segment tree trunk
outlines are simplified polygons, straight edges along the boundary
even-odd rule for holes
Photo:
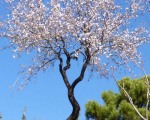
[[[71,115],[66,119],[68,120],[77,120],[79,115],[80,107],[77,101],[74,96],[74,87],[73,89],[70,85],[70,88],[68,90],[68,97],[71,104],[73,108]]]
[[[61,56],[60,57],[60,53],[57,53],[60,63],[59,66],[59,70],[62,76],[64,82],[68,90],[68,98],[73,108],[71,115],[66,119],[69,120],[77,120],[79,116],[80,108],[80,107],[76,99],[75,98],[74,94],[74,90],[77,84],[82,81],[84,77],[85,71],[90,61],[91,57],[89,53],[88,47],[85,51],[86,59],[86,60],[83,65],[79,76],[73,81],[72,85],[70,85],[66,72],[70,67],[72,65],[70,64],[71,58],[71,53],[68,52],[65,47],[65,43],[63,42],[64,44],[63,49],[67,59],[66,62],[66,66],[63,67],[63,60]]]

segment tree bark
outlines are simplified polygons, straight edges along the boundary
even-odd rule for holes
[[[91,57],[89,53],[88,47],[85,51],[86,57],[86,59],[83,65],[79,76],[73,81],[72,86],[69,82],[66,72],[71,66],[70,62],[71,60],[71,56],[67,50],[65,49],[65,45],[64,43],[63,49],[67,59],[66,62],[66,66],[63,66],[63,60],[60,55],[60,53],[57,54],[60,62],[59,66],[59,70],[62,76],[64,82],[67,88],[68,92],[68,98],[73,108],[71,115],[66,119],[69,120],[77,120],[79,116],[80,108],[80,106],[77,101],[74,95],[74,90],[77,84],[83,80],[86,69],[90,61]]]
[[[76,99],[75,98],[74,94],[74,90],[71,86],[68,90],[68,97],[71,104],[73,108],[71,115],[66,119],[69,120],[77,120],[79,115],[80,107]]]

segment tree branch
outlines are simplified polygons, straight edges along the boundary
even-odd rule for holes
[[[146,110],[146,119],[148,120],[149,118],[148,114],[149,112],[149,104],[150,100],[149,102],[150,97],[149,99],[150,93],[150,89],[149,91],[150,87],[150,83],[147,75],[144,69],[144,67],[140,66],[136,61],[135,63],[143,72],[145,77],[144,77],[146,80],[146,85],[147,93],[147,97]]]
[[[75,81],[71,84],[73,85],[71,85],[73,89],[74,89],[77,84],[81,81],[82,81],[83,77],[84,79],[84,74],[89,63],[91,58],[91,56],[90,56],[88,48],[87,48],[85,52],[86,56],[86,60],[83,65],[79,76],[76,80],[75,78]]]
[[[62,58],[58,59],[60,60],[59,70],[63,78],[65,84],[68,89],[69,89],[70,85],[68,81],[68,76],[67,78],[66,72],[67,71],[63,70],[63,62]]]
[[[125,89],[126,88],[122,87],[116,79],[113,73],[112,76],[113,78],[117,84],[124,92],[128,98],[128,99],[130,103],[133,107],[139,116],[144,120],[149,120],[145,118],[144,117],[140,112],[139,112],[137,108],[134,104],[132,98]]]

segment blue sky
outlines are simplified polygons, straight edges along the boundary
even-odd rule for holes
[[[21,120],[22,114],[25,106],[27,110],[26,115],[28,120],[34,120],[34,118],[37,120],[65,120],[71,112],[72,108],[68,100],[67,96],[67,92],[66,88],[58,71],[58,66],[55,66],[53,69],[49,70],[45,73],[40,73],[36,80],[31,81],[29,85],[24,89],[20,91],[16,91],[16,86],[12,88],[10,87],[15,81],[18,77],[18,73],[20,69],[20,65],[30,62],[30,57],[24,55],[19,59],[13,59],[13,53],[10,48],[4,51],[0,51],[0,97],[0,111],[2,114],[4,120]],[[87,72],[84,80],[76,87],[75,92],[76,97],[81,107],[80,117],[79,120],[83,120],[85,119],[84,115],[85,111],[85,104],[90,100],[95,100],[102,104],[104,102],[100,98],[101,92],[109,90],[118,91],[118,88],[115,83],[113,79],[106,79],[102,78],[102,79],[95,78],[88,80]],[[148,75],[150,72],[150,44],[147,44],[139,49],[142,53],[144,64],[145,62],[145,69]],[[69,72],[70,77],[75,77],[78,71],[77,70],[79,66],[76,66],[73,70]],[[7,13],[3,7],[6,7],[1,1],[0,6],[4,5],[4,6],[0,8],[0,15],[6,16]],[[148,29],[149,29],[150,19],[150,15],[147,15],[142,18],[144,19]],[[6,43],[6,39],[0,39],[0,46],[2,46]],[[132,70],[135,71],[137,75],[140,74],[142,75],[142,72],[136,68]],[[117,78],[120,79],[125,76],[123,75],[117,74]]]

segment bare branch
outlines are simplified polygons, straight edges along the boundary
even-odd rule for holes
[[[130,96],[123,86],[121,86],[117,80],[114,75],[114,73],[112,73],[112,76],[118,86],[123,90],[127,97],[130,103],[133,107],[139,116],[144,120],[148,120],[147,118],[143,118],[145,117],[140,113],[136,107],[133,102],[132,97],[130,97]]]
[[[91,56],[90,56],[88,48],[87,48],[85,52],[86,56],[86,60],[83,65],[79,76],[76,80],[75,78],[75,81],[71,84],[73,85],[71,85],[74,89],[76,85],[81,81],[82,81],[83,77],[84,79],[84,74],[89,63],[90,62]]]
[[[63,78],[65,84],[68,89],[70,88],[70,84],[68,80],[68,78],[66,74],[66,70],[64,70],[63,65],[63,60],[60,56],[59,54],[59,59],[60,63],[59,66],[59,70]]]
[[[136,62],[134,63],[141,69],[144,74],[143,80],[146,80],[146,85],[147,93],[147,97],[146,110],[146,119],[148,120],[149,118],[148,111],[149,113],[149,109],[150,95],[150,83],[147,75],[144,69],[145,68],[141,66]]]

